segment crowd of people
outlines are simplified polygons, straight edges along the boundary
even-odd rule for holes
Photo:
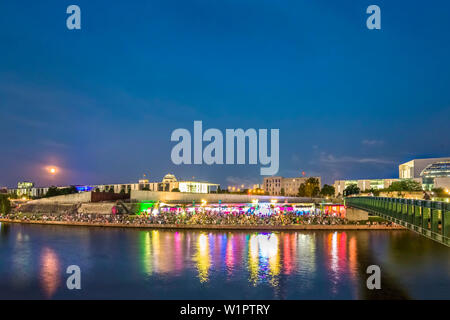
[[[239,213],[238,214],[210,212],[205,211],[179,214],[169,212],[154,214],[139,214],[135,215],[119,214],[112,214],[108,215],[100,214],[83,214],[79,213],[71,214],[57,214],[53,215],[43,214],[30,214],[14,213],[0,217],[13,220],[30,221],[52,221],[101,224],[150,225],[159,224],[182,225],[241,225],[256,226],[260,225],[265,226],[314,225],[336,225],[355,224],[384,225],[391,225],[391,222],[385,221],[350,221],[346,219],[335,216],[320,214],[314,214],[298,215],[294,213],[286,213],[262,216],[262,215]]]

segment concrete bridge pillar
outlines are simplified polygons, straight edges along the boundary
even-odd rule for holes
[[[363,210],[351,207],[347,207],[346,210],[346,219],[348,219],[350,221],[363,221],[368,220],[368,212]]]

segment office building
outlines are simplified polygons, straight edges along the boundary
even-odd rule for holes
[[[399,179],[361,179],[357,180],[337,180],[334,182],[335,194],[336,196],[343,195],[343,191],[349,186],[353,184],[357,185],[359,189],[363,192],[368,191],[372,189],[375,190],[379,190],[388,188],[393,182],[401,180]]]
[[[264,178],[263,183],[263,187],[264,191],[270,195],[278,196],[282,195],[289,196],[297,196],[299,189],[300,185],[305,182],[309,177],[299,177],[287,178],[279,176],[272,177],[268,177]],[[321,187],[321,177],[311,177],[319,180],[319,187]]]
[[[446,161],[450,161],[450,157],[444,158],[438,158],[418,159],[414,159],[405,163],[399,165],[399,179],[407,179],[422,178],[422,173],[424,169],[428,166],[432,165],[432,164]]]

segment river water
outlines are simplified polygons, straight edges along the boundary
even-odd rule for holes
[[[0,299],[245,299],[374,299],[385,298],[408,299],[450,299],[450,249],[409,231],[303,231],[295,232],[193,231],[29,225],[1,223],[0,228]],[[378,265],[381,270],[381,290],[367,290],[366,280],[370,275],[365,271],[369,265]],[[68,290],[66,283],[68,276],[66,270],[69,265],[78,265],[81,271],[81,290]]]

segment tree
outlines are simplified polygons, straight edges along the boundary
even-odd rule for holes
[[[0,195],[0,213],[3,214],[9,214],[11,210],[11,204],[9,199],[7,195],[2,195],[4,194]]]
[[[57,187],[53,186],[50,186],[44,197],[52,197],[60,195]]]
[[[449,195],[443,188],[433,188],[432,191],[436,196],[441,198],[446,197]]]
[[[393,182],[387,189],[389,191],[422,191],[422,187],[420,183],[411,179],[403,179],[405,180],[397,181]]]
[[[378,189],[371,188],[369,191],[369,193],[373,194],[373,196],[379,196],[380,194],[380,190]]]
[[[281,196],[285,196],[285,189],[283,188],[281,188]]]
[[[73,194],[78,193],[78,191],[76,187],[75,186],[71,186],[68,188],[63,188],[61,189],[61,193],[64,195],[69,194]]]
[[[45,197],[51,197],[63,195],[73,194],[78,193],[78,191],[75,186],[73,186],[66,188],[60,188],[53,186],[52,185],[44,196]]]
[[[180,192],[180,189],[179,188],[175,188],[170,191],[172,192]]]
[[[350,184],[345,188],[344,193],[343,191],[344,196],[350,196],[348,195],[359,194],[360,192],[360,188],[356,185],[358,184]]]
[[[320,191],[320,187],[319,180],[316,178],[311,178],[313,177],[309,178],[299,186],[298,196],[303,197],[316,197],[319,195]]]
[[[302,183],[299,187],[298,191],[298,195],[299,197],[303,197],[306,196],[306,187],[305,183]]]
[[[334,186],[329,185],[325,184],[322,189],[320,193],[321,196],[325,197],[330,196],[328,197],[333,197],[335,194],[335,190]]]

